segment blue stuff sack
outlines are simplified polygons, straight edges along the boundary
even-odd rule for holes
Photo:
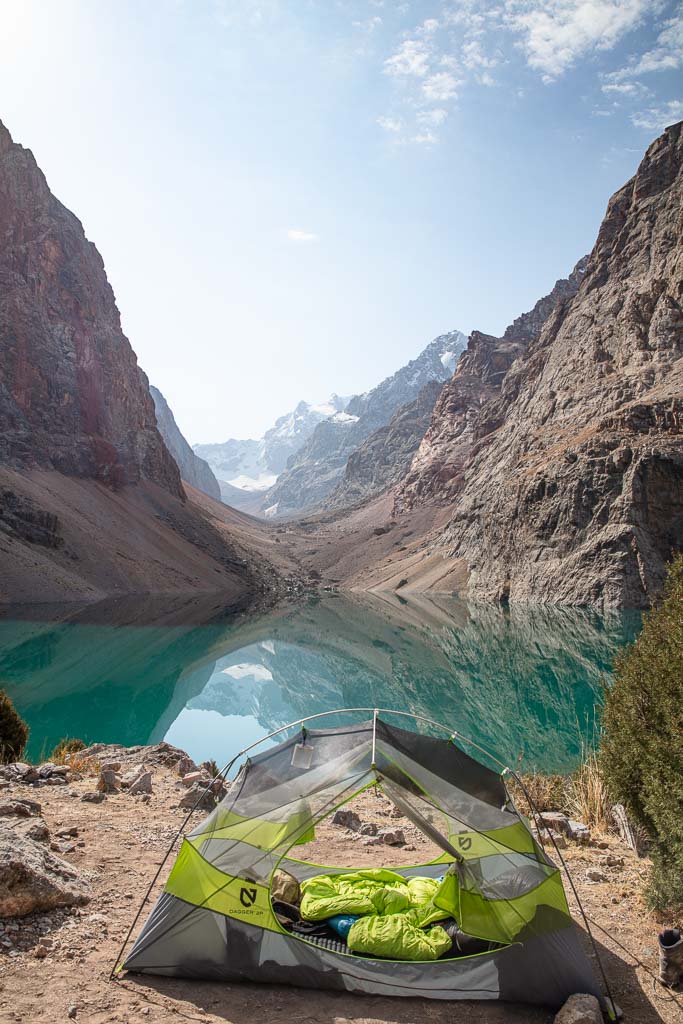
[[[327,919],[327,923],[341,938],[346,939],[353,924],[359,919],[359,915],[336,915]]]

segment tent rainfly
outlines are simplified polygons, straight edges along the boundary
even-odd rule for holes
[[[473,759],[454,742],[456,733],[443,740],[391,725],[375,713],[369,722],[334,728],[301,727],[296,735],[245,760],[227,795],[204,822],[186,834],[166,885],[120,970],[139,973],[234,982],[246,980],[392,996],[415,996],[439,999],[496,999],[560,1007],[573,992],[601,995],[569,911],[560,872],[537,843],[526,821],[516,810],[501,774]],[[495,945],[491,951],[419,962],[367,957],[335,949],[285,929],[273,910],[270,885],[278,867],[302,881],[319,874],[338,875],[354,869],[316,865],[296,858],[294,848],[313,839],[315,825],[359,793],[376,786],[444,852],[428,864],[393,869],[405,878],[421,875],[443,879],[433,900],[446,917],[454,917],[463,931]]]

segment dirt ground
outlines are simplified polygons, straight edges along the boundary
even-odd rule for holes
[[[244,1024],[307,1022],[342,1024],[351,1021],[390,1024],[426,1024],[467,1020],[471,1024],[550,1024],[553,1015],[542,1009],[497,1003],[447,1002],[364,996],[263,985],[206,983],[125,975],[113,982],[108,979],[120,945],[169,842],[186,814],[177,806],[184,789],[174,771],[154,767],[153,794],[147,803],[123,793],[108,796],[102,804],[81,803],[80,795],[94,789],[94,779],[88,776],[62,787],[10,786],[1,796],[37,798],[52,836],[62,829],[75,827],[78,835],[56,841],[64,847],[60,855],[86,873],[92,882],[93,900],[85,907],[1,922],[0,943],[0,1021],[4,1024],[68,1021],[69,1016],[87,1024],[159,1024],[170,1020]],[[638,884],[647,867],[612,837],[607,848],[569,846],[565,853],[587,912],[608,933],[597,932],[598,944],[612,990],[627,1022],[683,1022],[682,1000],[675,1003],[611,938],[616,938],[656,972],[658,923],[645,912],[638,897]],[[301,857],[319,863],[375,866],[420,863],[439,853],[408,821],[394,816],[392,804],[369,791],[346,807],[357,810],[363,821],[404,830],[406,846],[368,845],[367,839],[326,821],[317,827],[316,841],[297,850]],[[588,867],[600,867],[609,880],[595,883],[585,879]],[[624,866],[608,867],[603,863],[610,853],[624,859]],[[49,954],[40,958],[35,955],[41,936]],[[174,859],[171,855],[162,874],[163,880]]]

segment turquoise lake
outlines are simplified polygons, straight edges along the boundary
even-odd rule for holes
[[[472,605],[453,598],[418,596],[356,597],[332,595],[254,616],[231,616],[217,598],[112,600],[84,607],[6,607],[0,611],[0,682],[31,727],[29,757],[45,757],[63,736],[133,745],[166,740],[186,750],[197,762],[211,756],[222,766],[247,745],[287,723],[318,712],[350,707],[381,707],[416,713],[434,719],[480,743],[508,765],[559,771],[573,767],[584,743],[594,740],[602,680],[608,677],[615,652],[636,637],[641,622],[638,613],[601,614],[580,610]]]

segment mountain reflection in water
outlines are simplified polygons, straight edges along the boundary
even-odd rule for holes
[[[217,599],[114,599],[82,608],[3,608],[0,619],[0,682],[31,727],[29,756],[46,755],[62,736],[130,745],[167,740],[187,750],[196,761],[212,756],[221,765],[248,744],[294,719],[343,707],[384,707],[413,712],[436,720],[482,744],[507,764],[557,771],[573,767],[584,741],[594,738],[601,678],[608,677],[614,653],[637,634],[640,622],[637,613],[606,613],[569,609],[475,605],[442,596],[329,596],[257,616],[230,616]]]

